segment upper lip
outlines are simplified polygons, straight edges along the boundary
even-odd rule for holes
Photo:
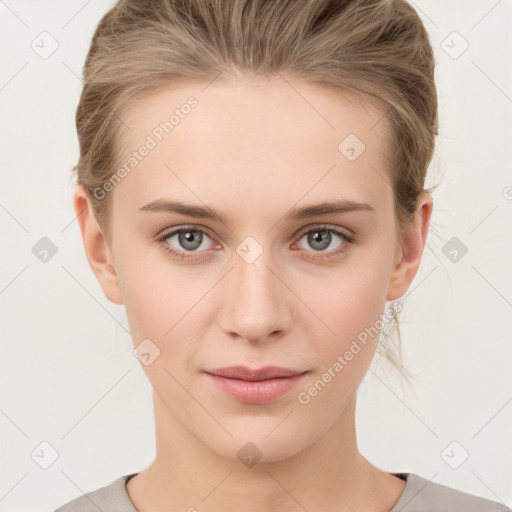
[[[208,370],[205,372],[207,373],[228,378],[239,379],[249,381],[258,381],[281,377],[289,377],[305,373],[305,371],[296,370],[273,366],[269,366],[258,369],[253,369],[242,366],[234,366],[230,367]]]

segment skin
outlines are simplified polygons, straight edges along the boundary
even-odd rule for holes
[[[316,85],[282,80],[237,79],[209,84],[185,83],[140,98],[130,104],[121,117],[128,127],[120,136],[127,149],[136,150],[158,124],[193,95],[199,104],[110,192],[112,239],[109,244],[94,217],[86,192],[76,185],[73,199],[89,264],[108,300],[125,306],[134,346],[148,337],[160,350],[160,356],[143,368],[153,387],[156,433],[156,459],[127,484],[127,492],[139,512],[174,510],[231,511],[389,511],[403,492],[405,482],[371,464],[358,450],[355,426],[356,392],[372,361],[378,342],[376,335],[308,404],[301,404],[296,397],[320,378],[365,328],[375,325],[388,302],[405,294],[420,265],[432,209],[432,196],[422,192],[410,231],[400,244],[393,212],[393,199],[386,156],[389,144],[387,123],[377,105]],[[298,388],[266,405],[245,404],[229,398],[213,385],[202,370],[237,365],[259,368],[270,364],[310,372]],[[291,208],[342,198],[369,203],[375,211],[355,211],[287,221],[282,219]],[[229,224],[172,213],[138,211],[140,207],[161,197],[218,209],[229,219]],[[199,250],[181,245],[177,234],[163,242],[190,256],[181,260],[165,252],[155,239],[160,235],[183,226],[205,231]],[[318,248],[306,233],[324,225],[354,234],[356,241],[350,244],[333,234],[326,249]],[[367,147],[352,163],[337,148],[348,133],[355,133]],[[250,264],[235,252],[246,236],[252,236],[264,251]],[[258,463],[249,467],[240,461],[236,453],[250,441],[262,452]],[[345,253],[331,260],[313,258],[336,250],[345,243]]]

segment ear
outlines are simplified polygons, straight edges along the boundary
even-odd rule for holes
[[[85,251],[88,262],[96,277],[102,289],[105,296],[112,302],[119,305],[123,304],[118,280],[113,263],[112,255],[102,231],[94,215],[90,202],[89,197],[84,187],[80,185],[75,185],[73,192],[73,205],[76,213],[82,236]]]
[[[409,229],[404,235],[404,239],[397,252],[397,261],[391,276],[388,288],[387,301],[395,300],[404,295],[414,278],[419,268],[428,232],[433,206],[433,200],[430,193],[424,191],[418,197],[415,215]]]

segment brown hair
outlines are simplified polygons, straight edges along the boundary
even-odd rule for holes
[[[427,170],[433,155],[438,127],[438,108],[434,74],[435,60],[427,32],[416,11],[404,0],[120,0],[104,15],[95,31],[83,70],[84,85],[76,113],[76,121],[80,150],[79,160],[73,170],[77,172],[77,182],[87,190],[93,210],[107,240],[111,240],[109,221],[109,196],[97,198],[94,192],[112,177],[113,170],[120,166],[122,150],[119,134],[123,124],[120,114],[129,102],[140,96],[180,81],[211,82],[227,69],[248,77],[284,74],[293,78],[355,94],[378,102],[390,127],[389,179],[394,192],[395,217],[400,238],[407,229],[415,213],[417,198],[424,189]],[[392,310],[398,334],[397,352],[386,346],[385,357],[406,379],[408,371],[402,365],[397,314]]]

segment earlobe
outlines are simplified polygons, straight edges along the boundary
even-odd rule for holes
[[[412,282],[419,268],[421,261],[428,233],[429,225],[433,207],[433,200],[431,194],[427,192],[422,192],[418,198],[415,216],[407,233],[404,234],[404,238],[401,247],[401,258],[394,268],[390,280],[386,300],[389,301],[395,300],[404,295]]]
[[[75,185],[73,192],[73,204],[77,217],[80,228],[85,251],[88,262],[96,277],[106,297],[112,302],[119,305],[123,304],[122,298],[117,275],[113,263],[112,255],[102,231],[95,217],[86,191],[82,185]]]

